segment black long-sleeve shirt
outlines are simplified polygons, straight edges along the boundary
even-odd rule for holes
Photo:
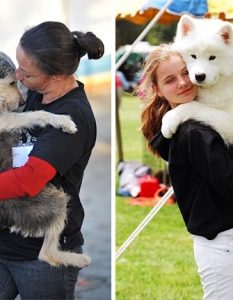
[[[169,173],[176,198],[179,207],[188,231],[193,234],[205,237],[208,239],[214,239],[218,233],[228,229],[233,228],[233,146],[227,148],[219,134],[211,128],[194,121],[190,120],[179,126],[177,133],[169,140],[165,139],[160,132],[151,141],[152,147],[158,151],[163,158],[169,162]]]

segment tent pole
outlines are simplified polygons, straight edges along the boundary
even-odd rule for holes
[[[122,142],[121,131],[120,124],[119,109],[120,101],[119,96],[116,88],[116,116],[115,114],[116,122],[116,135],[117,139],[118,153],[118,159],[119,161],[123,161],[123,157]]]
[[[155,16],[150,22],[147,26],[138,37],[131,46],[124,54],[119,60],[116,64],[116,70],[120,69],[119,68],[129,55],[138,43],[139,42],[141,41],[150,30],[153,26],[159,19],[164,13],[167,8],[169,7],[173,0],[168,0],[166,3]]]

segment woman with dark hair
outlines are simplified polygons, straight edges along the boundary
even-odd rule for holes
[[[78,131],[74,134],[68,134],[49,126],[45,128],[36,128],[30,131],[24,129],[19,146],[30,143],[32,149],[25,165],[0,174],[0,200],[5,200],[11,198],[19,198],[26,195],[33,196],[39,193],[44,186],[49,182],[61,188],[70,195],[71,199],[68,204],[68,217],[66,225],[60,239],[60,249],[73,252],[82,253],[82,247],[84,240],[81,231],[84,216],[84,212],[79,195],[84,172],[96,140],[96,123],[91,107],[84,90],[84,85],[75,78],[74,73],[78,68],[81,57],[87,54],[89,59],[100,59],[104,53],[104,46],[101,40],[90,32],[84,33],[77,31],[72,32],[63,24],[59,22],[44,22],[26,31],[21,38],[15,54],[19,65],[15,74],[16,78],[28,89],[28,95],[24,111],[44,110],[52,113],[70,115],[77,126]],[[23,237],[19,234],[11,233],[8,228],[0,232],[0,299],[14,299],[19,293],[22,299],[74,299],[74,294],[79,268],[70,266],[53,267],[45,262],[38,260],[38,255],[43,242],[42,238]]]

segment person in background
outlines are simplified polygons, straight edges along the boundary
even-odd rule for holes
[[[184,62],[179,54],[173,49],[172,44],[163,44],[150,54],[145,64],[143,72],[144,80],[138,89],[147,92],[144,96],[145,105],[142,114],[142,131],[148,142],[148,147],[154,154],[158,154],[169,163],[169,174],[179,208],[183,217],[187,229],[192,235],[194,242],[194,255],[203,288],[205,300],[224,300],[233,299],[233,192],[233,147],[226,147],[220,135],[210,127],[190,119],[179,126],[178,130],[171,139],[165,139],[161,133],[162,118],[168,110],[172,109],[179,105],[193,101],[197,92],[197,87],[191,82]]]
[[[52,113],[70,115],[77,126],[78,131],[74,134],[68,134],[49,126],[42,129],[24,130],[19,146],[23,146],[24,143],[32,143],[33,147],[27,162],[24,166],[4,172],[0,174],[0,200],[6,200],[10,198],[19,198],[26,195],[31,196],[37,195],[46,184],[50,182],[61,188],[71,196],[68,206],[68,220],[60,239],[60,249],[81,253],[84,240],[81,230],[84,217],[84,210],[79,195],[85,169],[87,165],[96,140],[96,122],[82,83],[76,79],[74,74],[78,67],[82,57],[87,54],[89,59],[100,59],[104,53],[104,46],[101,40],[91,32],[70,31],[63,23],[47,21],[31,28],[24,33],[19,42],[16,52],[18,66],[15,75],[20,82],[29,89],[26,104],[24,111],[31,111],[44,110]],[[74,299],[75,286],[80,269],[72,266],[52,267],[48,263],[38,260],[38,255],[43,242],[43,238],[23,237],[19,234],[11,233],[8,228],[0,232],[0,299],[15,299],[18,294],[24,299]]]
[[[120,105],[123,92],[129,92],[131,87],[129,83],[124,75],[121,71],[117,71],[116,74],[115,78],[116,80],[116,106],[118,109]]]
[[[117,71],[116,74],[116,75],[120,81],[122,85],[123,91],[129,91],[131,87],[129,82],[127,80],[125,76],[121,71]]]

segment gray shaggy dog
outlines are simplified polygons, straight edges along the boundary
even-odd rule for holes
[[[54,266],[65,265],[70,265],[82,268],[90,264],[90,258],[84,254],[80,254],[62,251],[59,250],[59,236],[64,228],[67,215],[67,204],[69,200],[69,196],[51,184],[48,184],[39,194],[34,197],[23,197],[19,199],[11,199],[0,202],[0,230],[6,228],[10,228],[11,232],[16,232],[26,237],[44,237],[44,241],[39,255],[39,259],[45,261]],[[43,111],[17,113],[12,111],[17,109],[20,105],[24,104],[24,100],[17,86],[17,82],[14,76],[15,68],[14,64],[8,56],[0,51],[0,173],[12,168],[12,146],[17,145],[19,140],[20,133],[23,128],[32,128],[37,125],[43,127],[47,125],[51,125],[57,128],[62,128],[63,131],[74,134],[77,130],[75,125],[69,116],[56,115]]]

